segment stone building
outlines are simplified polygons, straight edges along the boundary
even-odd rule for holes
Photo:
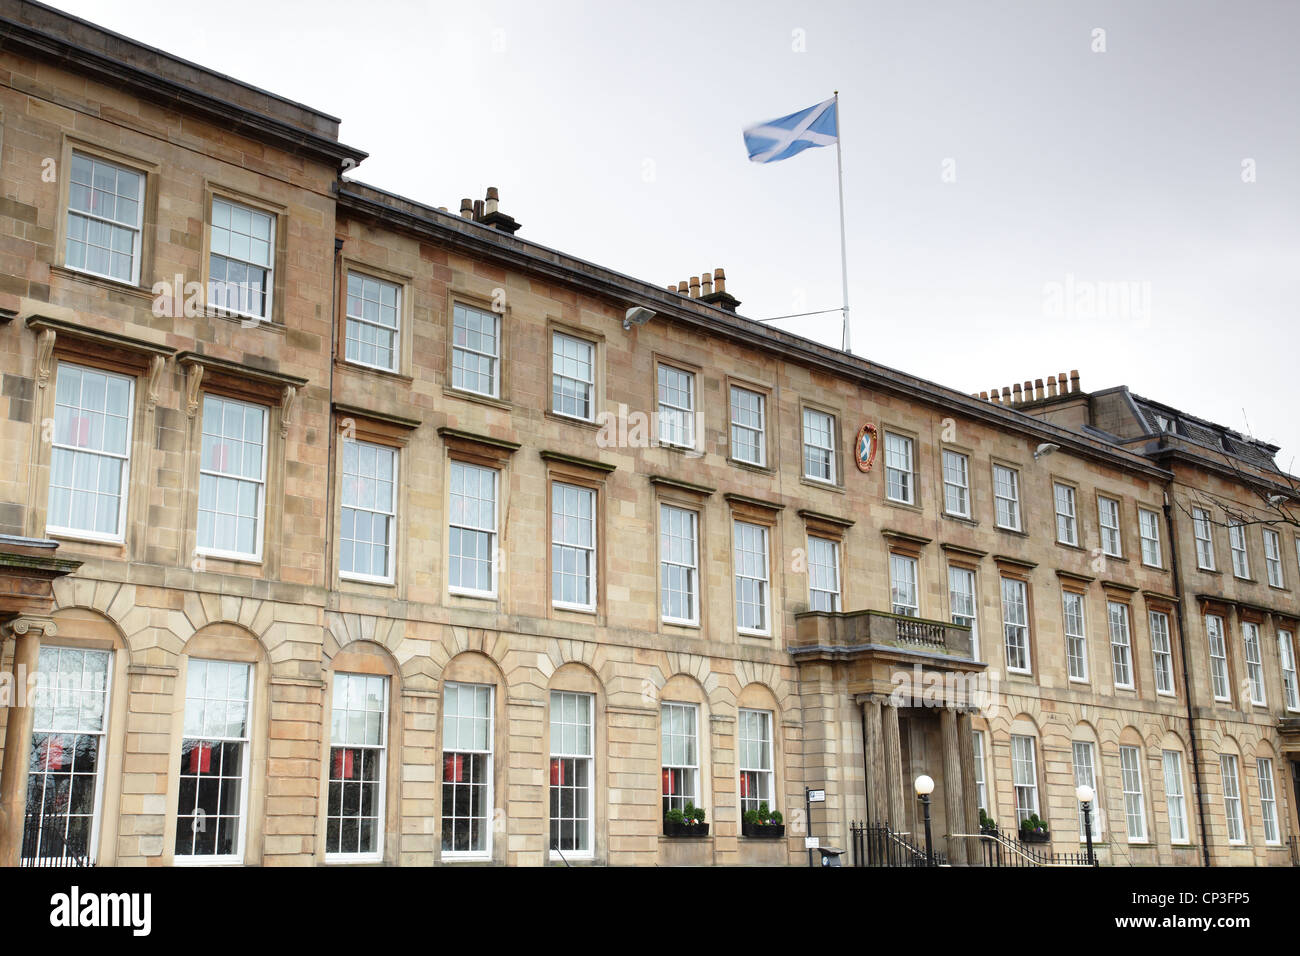
[[[934,832],[952,862],[979,862],[980,809],[1009,830],[1032,813],[1047,821],[1055,849],[1079,849],[1078,781],[1097,788],[1096,840],[1103,863],[1287,862],[1296,826],[1295,584],[1300,578],[1294,528],[1247,527],[1251,576],[1198,571],[1190,501],[1199,494],[1256,508],[1255,479],[1285,489],[1268,448],[1166,409],[1183,431],[1152,432],[1150,404],[1123,391],[1084,393],[1075,374],[1020,400],[971,396],[745,319],[721,269],[665,288],[526,242],[494,190],[450,213],[351,179],[366,154],[337,141],[338,120],[34,3],[5,0],[0,10],[0,602],[9,693],[0,766],[0,861],[84,851],[99,864],[805,864],[804,833],[844,847],[851,820],[880,819],[915,837],[921,827],[911,781],[934,778]],[[664,813],[691,804],[706,811],[708,836],[665,836]],[[1191,424],[1244,443],[1229,463],[1192,434]],[[1216,569],[1229,567],[1227,511],[1211,520]],[[762,804],[784,814],[784,834],[741,826]],[[805,820],[805,788],[827,795]],[[1222,665],[1230,699],[1215,699]]]

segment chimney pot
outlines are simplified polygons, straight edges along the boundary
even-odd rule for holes
[[[1071,393],[1078,393],[1081,389],[1079,371],[1077,370],[1071,370],[1070,375]]]
[[[1037,401],[1045,397],[1044,384],[1043,379],[1039,378],[1034,381],[1034,396]]]
[[[1057,396],[1057,380],[1053,377],[1048,377],[1047,382],[1048,396],[1053,397]]]
[[[486,200],[499,200],[499,192],[498,188],[493,186],[494,187],[488,187],[486,191]]]
[[[716,268],[713,275],[715,292],[726,292],[725,285],[726,278],[724,269],[720,268]]]
[[[1023,400],[1022,386],[1018,383],[1012,386],[1012,398],[1013,404],[1020,404]]]
[[[702,295],[711,295],[713,290],[713,280],[711,274],[706,270],[701,276],[701,289]]]
[[[695,276],[690,278],[690,286],[689,284],[691,298],[698,298],[700,295],[700,280],[698,276]]]
[[[982,391],[977,394],[981,400],[988,400],[990,394],[986,391]]]
[[[460,215],[465,218],[469,219],[473,219],[473,203],[471,199],[467,198],[463,198],[461,201],[460,210]]]
[[[683,280],[678,283],[677,290],[679,294],[689,294],[689,283],[685,280]]]

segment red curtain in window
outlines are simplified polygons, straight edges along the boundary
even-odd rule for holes
[[[551,763],[551,784],[554,786],[561,786],[565,784],[564,764],[563,760],[556,758],[552,758]]]
[[[663,769],[662,774],[662,783],[663,789],[662,791],[664,795],[672,795],[672,780],[671,771],[668,769]]]
[[[444,758],[444,782],[452,782],[459,783],[465,781],[465,754],[447,754]]]
[[[348,749],[335,750],[333,765],[333,775],[335,779],[352,779],[354,775],[354,761],[355,755],[353,751]]]
[[[210,773],[211,769],[212,744],[200,743],[193,747],[190,753],[190,764],[189,773],[194,774]]]
[[[740,796],[743,798],[749,796],[748,789],[748,780],[746,775],[742,773],[739,780],[740,786]]]

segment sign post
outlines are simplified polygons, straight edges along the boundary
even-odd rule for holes
[[[818,839],[811,836],[811,804],[815,802],[825,802],[825,790],[806,788],[805,793],[805,818],[806,834],[805,843],[808,854],[808,864],[810,868],[814,866],[813,858],[813,852],[818,846]]]

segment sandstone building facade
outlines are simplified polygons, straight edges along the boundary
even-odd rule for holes
[[[805,864],[804,833],[844,847],[851,820],[874,819],[919,834],[914,777],[935,778],[934,829],[952,862],[978,862],[980,811],[1010,830],[1033,813],[1048,823],[1054,848],[1079,849],[1078,782],[1096,788],[1095,840],[1103,864],[1292,863],[1300,754],[1296,668],[1300,543],[1283,517],[1292,493],[1265,446],[1120,390],[1084,393],[1076,377],[992,400],[936,385],[743,318],[720,270],[665,289],[525,241],[493,192],[451,214],[345,177],[366,155],[337,141],[338,120],[32,3],[5,0],[0,10],[0,598],[9,694],[0,762],[0,860],[7,864],[83,846],[98,864]],[[708,836],[665,836],[664,813],[690,804],[705,810]],[[742,825],[762,804],[785,815],[781,837]],[[805,819],[805,789],[826,794]]]

